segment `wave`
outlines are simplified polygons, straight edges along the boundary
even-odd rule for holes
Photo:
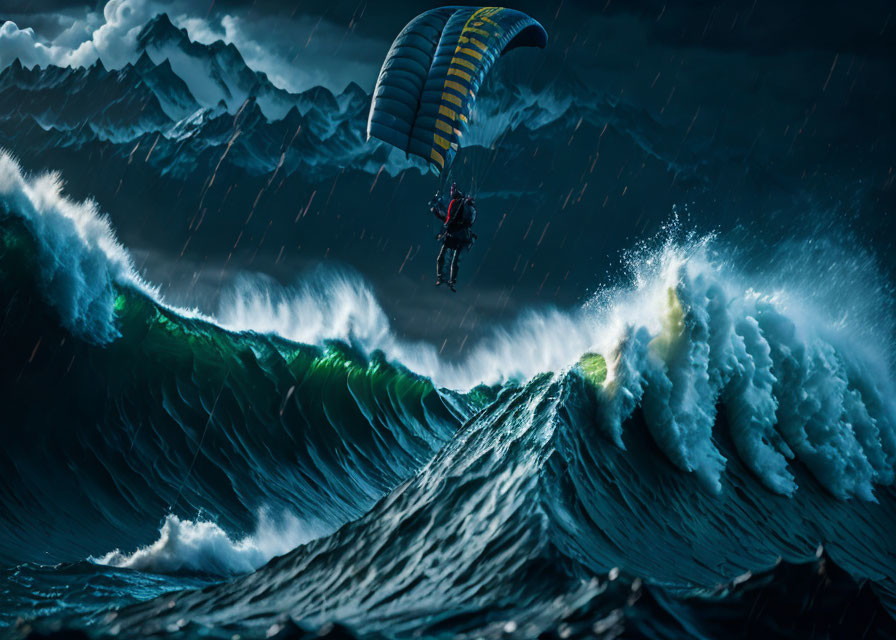
[[[37,538],[58,557],[88,557],[148,571],[200,571],[230,575],[250,570],[296,542],[302,545],[226,582],[124,608],[96,628],[134,635],[162,632],[186,621],[204,633],[237,628],[259,637],[289,614],[312,626],[339,619],[369,633],[521,635],[553,627],[581,603],[602,602],[608,582],[640,580],[674,602],[707,596],[749,572],[770,570],[778,561],[813,562],[820,547],[856,580],[868,580],[893,614],[896,438],[891,311],[872,259],[851,262],[828,253],[828,269],[816,276],[798,254],[799,278],[778,269],[739,271],[712,236],[646,243],[628,256],[629,280],[599,292],[582,309],[532,311],[508,328],[497,328],[460,362],[442,362],[429,344],[408,344],[394,335],[371,293],[349,276],[332,275],[287,291],[248,281],[213,319],[168,307],[150,287],[137,281],[107,224],[97,235],[82,235],[56,181],[29,180],[16,173],[3,191],[0,299],[6,302],[2,338],[9,354],[0,387],[11,425],[3,465],[14,471],[0,496],[10,518],[0,531],[8,557],[27,560]],[[286,535],[267,548],[253,515],[260,506],[294,515],[312,540]],[[64,244],[81,276],[64,279],[42,265]],[[72,314],[71,300],[92,300],[109,313]],[[41,188],[56,194],[40,207]],[[213,515],[213,522],[194,519],[198,510]],[[170,512],[159,535],[157,519]]]
[[[41,284],[60,316],[61,322],[74,334],[102,343],[118,336],[114,323],[113,285],[117,283],[130,285],[141,290],[148,290],[134,270],[130,256],[116,238],[107,217],[100,213],[94,202],[75,203],[62,195],[62,180],[59,174],[51,173],[29,179],[24,176],[17,162],[7,151],[0,153],[0,205],[6,213],[22,221],[34,238]]]
[[[202,630],[233,623],[258,636],[284,611],[312,627],[336,618],[368,633],[435,636],[445,632],[528,637],[555,626],[578,603],[600,600],[612,575],[644,581],[675,601],[708,597],[753,572],[768,571],[782,560],[808,563],[823,550],[856,580],[871,580],[885,607],[892,607],[894,542],[894,418],[887,315],[861,318],[856,327],[822,299],[796,295],[782,286],[762,293],[710,256],[712,239],[700,238],[639,253],[630,286],[602,292],[580,312],[542,316],[547,335],[564,326],[576,327],[548,357],[573,362],[502,387],[494,401],[466,424],[417,475],[398,487],[360,519],[272,561],[251,575],[206,590],[119,611],[115,624],[150,634],[168,621],[185,618]]]
[[[108,219],[91,200],[77,204],[64,196],[61,176],[55,173],[28,178],[8,152],[0,152],[0,205],[10,218],[23,222],[34,242],[38,278],[48,303],[54,307],[66,329],[87,341],[105,345],[121,335],[115,304],[121,289],[135,291],[171,316],[203,322],[231,332],[274,335],[296,343],[317,345],[336,340],[356,346],[366,353],[383,352],[387,358],[444,387],[466,392],[481,384],[493,385],[512,379],[525,379],[538,372],[570,365],[589,345],[594,333],[575,315],[556,310],[527,313],[510,329],[498,328],[471,351],[472,355],[457,364],[440,360],[437,349],[429,343],[410,343],[397,337],[369,285],[354,273],[321,270],[295,287],[284,287],[259,277],[246,276],[233,288],[223,294],[219,310],[212,316],[166,303],[156,287],[144,281],[134,269],[132,258],[116,237]]]
[[[115,548],[134,549],[158,537],[158,520],[169,513],[186,522],[205,512],[235,541],[256,529],[258,508],[294,515],[308,531],[328,532],[365,512],[379,498],[419,468],[450,437],[470,409],[467,400],[437,392],[432,383],[375,353],[363,353],[349,344],[328,341],[308,346],[250,332],[232,333],[195,313],[171,307],[134,274],[129,257],[91,203],[77,205],[60,196],[58,177],[26,179],[5,154],[0,202],[0,299],[3,305],[3,365],[0,369],[4,413],[2,465],[11,472],[0,494],[2,561],[65,561],[100,556]]]
[[[738,455],[770,490],[791,496],[797,487],[787,464],[798,457],[830,492],[842,498],[856,496],[872,501],[874,484],[892,485],[896,451],[896,418],[890,362],[889,323],[884,317],[871,333],[879,350],[871,352],[862,341],[870,330],[863,319],[862,332],[857,334],[847,322],[835,323],[827,311],[783,288],[763,291],[743,284],[740,278],[708,260],[706,239],[683,251],[664,250],[659,256],[653,277],[639,275],[640,284],[624,302],[612,306],[605,320],[611,345],[605,349],[607,373],[600,386],[603,428],[616,444],[621,445],[622,423],[639,407],[658,446],[676,466],[700,476],[717,492],[726,462],[713,441],[721,405]]]
[[[513,623],[510,636],[531,637],[556,626],[567,613],[586,602],[604,603],[607,585],[621,575],[629,585],[637,578],[674,601],[709,597],[781,562],[809,562],[820,553],[819,542],[832,559],[858,580],[870,578],[883,593],[893,593],[892,573],[896,547],[888,533],[894,525],[894,493],[888,486],[878,492],[878,502],[840,500],[826,492],[802,466],[793,471],[802,488],[789,497],[769,492],[736,457],[732,440],[720,437],[716,446],[731,461],[716,495],[698,478],[662,460],[642,411],[626,421],[622,450],[600,437],[599,398],[579,372],[563,375],[540,375],[522,387],[505,389],[494,403],[464,429],[415,477],[392,492],[362,518],[272,561],[252,574],[199,592],[183,593],[118,611],[115,624],[136,634],[153,633],[175,620],[186,619],[204,632],[237,624],[248,636],[260,636],[285,612],[311,627],[336,619],[371,634],[431,637],[446,633],[501,637],[507,624]]]
[[[258,524],[255,531],[245,537],[234,539],[213,521],[183,520],[174,515],[166,516],[157,541],[128,554],[117,549],[91,560],[98,564],[163,574],[189,572],[224,576],[248,573],[260,567],[273,557],[284,553],[320,535],[309,529],[293,515],[286,513],[279,520],[262,511],[258,516]]]
[[[311,273],[307,280],[295,286],[285,287],[264,278],[244,276],[230,291],[224,293],[218,310],[214,315],[214,322],[230,331],[243,332],[248,331],[277,336],[301,344],[319,344],[329,340],[338,340],[355,345],[365,353],[381,351],[390,362],[395,362],[430,380],[439,387],[465,393],[482,385],[493,386],[513,381],[524,381],[537,373],[568,368],[594,343],[596,327],[584,311],[569,312],[551,308],[523,313],[510,327],[495,327],[469,349],[469,355],[457,362],[440,358],[438,349],[429,342],[410,342],[396,335],[370,286],[358,274],[329,269]]]

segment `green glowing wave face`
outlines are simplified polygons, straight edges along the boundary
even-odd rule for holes
[[[6,220],[0,230],[0,304],[4,318],[0,342],[5,355],[0,373],[0,400],[6,408],[8,444],[2,454],[4,468],[16,470],[9,482],[11,497],[26,505],[0,526],[3,548],[19,562],[35,549],[49,550],[52,558],[71,559],[154,538],[160,518],[170,510],[189,518],[205,512],[230,532],[249,531],[259,508],[298,515],[313,532],[327,532],[360,515],[389,490],[416,471],[452,435],[472,406],[462,397],[438,392],[429,381],[385,361],[377,352],[368,357],[340,342],[312,347],[252,333],[232,333],[206,321],[183,317],[130,287],[116,286],[110,295],[120,336],[105,346],[91,344],[66,332],[38,283],[32,239],[21,225]]]

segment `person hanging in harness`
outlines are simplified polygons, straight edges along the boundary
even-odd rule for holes
[[[460,252],[472,245],[476,237],[472,230],[472,226],[476,218],[475,202],[472,197],[464,195],[453,182],[449,192],[449,205],[445,208],[442,199],[437,195],[430,203],[430,209],[433,214],[444,223],[438,238],[443,243],[437,258],[437,274],[436,287],[444,283],[444,265],[448,252],[452,252],[447,283],[451,291],[456,291],[455,287],[459,262]]]

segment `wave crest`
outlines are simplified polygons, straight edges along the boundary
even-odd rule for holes
[[[721,489],[719,478],[727,463],[713,440],[721,407],[738,455],[771,491],[791,496],[797,486],[788,464],[797,457],[831,493],[841,498],[856,497],[874,501],[873,485],[893,483],[896,460],[896,407],[886,361],[886,342],[877,357],[859,344],[847,326],[834,324],[808,302],[782,289],[763,294],[742,284],[740,279],[706,258],[706,244],[701,242],[684,252],[668,246],[659,261],[662,267],[628,294],[628,300],[614,306],[602,324],[617,336],[605,351],[609,375],[599,388],[602,424],[612,440],[621,446],[623,424],[639,406],[654,440],[676,467],[698,474],[715,492]]]
[[[118,336],[114,321],[114,298],[113,283],[127,283],[148,293],[150,289],[135,273],[130,255],[117,240],[107,217],[101,214],[93,201],[75,202],[62,195],[62,179],[56,172],[31,178],[25,176],[16,160],[7,152],[0,150],[0,211],[20,217],[37,240],[40,281],[56,308],[64,325],[76,335],[95,342],[104,343]]]
[[[182,519],[171,513],[166,517],[160,529],[158,541],[129,553],[124,553],[117,549],[100,557],[92,559],[94,563],[155,573],[178,573],[183,572],[206,573],[225,576],[248,573],[257,569],[273,557],[284,553],[314,538],[316,534],[305,526],[293,515],[286,513],[278,520],[274,520],[268,513],[260,512],[256,529],[252,534],[241,538],[230,537],[216,522]]]

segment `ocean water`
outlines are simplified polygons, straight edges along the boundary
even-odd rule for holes
[[[799,248],[782,245],[751,269],[725,238],[689,234],[679,224],[629,252],[627,277],[603,287],[578,309],[534,309],[469,349],[462,360],[444,361],[433,344],[408,342],[393,333],[371,290],[355,276],[330,271],[291,290],[247,280],[228,293],[213,316],[171,306],[136,273],[129,253],[95,205],[65,199],[59,176],[25,176],[5,153],[0,156],[0,285],[3,429],[0,538],[0,633],[15,637],[75,628],[91,636],[290,637],[349,634],[364,637],[757,637],[892,637],[896,632],[896,496],[893,489],[896,448],[891,293],[872,256],[823,236]]]

